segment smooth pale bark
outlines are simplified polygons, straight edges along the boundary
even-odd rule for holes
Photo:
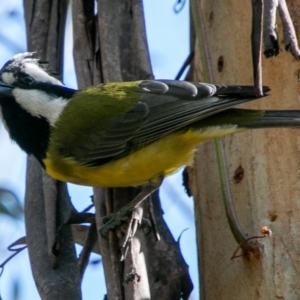
[[[200,272],[201,276],[202,299],[220,299],[224,300],[245,299],[300,299],[299,267],[300,239],[300,129],[269,129],[267,130],[254,130],[223,138],[230,183],[238,217],[247,236],[261,235],[260,230],[263,225],[268,225],[273,232],[273,237],[258,240],[262,245],[262,256],[260,260],[237,258],[231,261],[230,258],[237,246],[229,227],[226,217],[221,192],[214,142],[208,142],[200,146],[194,166],[189,172],[189,182],[194,196],[197,222]],[[251,47],[250,43],[251,25],[251,12],[250,1],[238,1],[202,0],[210,57],[212,63],[215,82],[222,84],[252,84]],[[257,109],[300,109],[299,94],[299,63],[285,50],[282,41],[282,26],[278,21],[279,29],[280,53],[278,57],[269,59],[263,58],[263,84],[271,87],[270,96],[247,104],[242,107]],[[233,179],[235,171],[240,165],[244,170],[244,177],[238,184]],[[195,63],[194,79],[201,79],[199,60],[196,56]],[[223,70],[218,72],[218,60],[222,55],[224,63]],[[293,5],[300,7],[300,1],[296,0]]]

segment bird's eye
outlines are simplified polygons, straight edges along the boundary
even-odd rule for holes
[[[32,84],[35,80],[30,76],[26,74],[23,75],[19,77],[19,81],[23,84],[28,85]]]

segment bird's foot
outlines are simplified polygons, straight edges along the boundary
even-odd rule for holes
[[[162,178],[156,182],[152,182],[147,186],[130,202],[117,212],[103,218],[103,224],[99,230],[101,235],[105,238],[107,238],[108,232],[118,227],[125,222],[130,218],[126,231],[121,243],[122,253],[122,259],[126,258],[126,254],[128,249],[128,245],[130,242],[142,220],[142,209],[140,205],[144,200],[156,190],[158,189],[162,182]]]
[[[102,220],[103,220],[103,224],[100,228],[99,231],[101,235],[103,238],[107,238],[109,231],[113,230],[118,227],[125,222],[128,221],[128,217],[130,214],[132,210],[130,209],[128,210],[127,206],[124,206],[124,207],[115,213],[109,215],[104,217]]]
[[[150,182],[150,184],[143,188],[143,190],[131,201],[117,212],[113,214],[104,217],[103,220],[103,224],[100,228],[99,230],[101,234],[104,238],[106,238],[109,231],[114,229],[122,224],[122,222],[126,221],[131,212],[132,212],[149,196],[155,191],[159,188],[162,182],[163,178],[159,178],[159,180],[154,182]]]

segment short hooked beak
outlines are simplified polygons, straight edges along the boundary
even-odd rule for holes
[[[0,97],[6,96],[10,96],[12,95],[12,91],[14,87],[11,85],[4,83],[0,81]]]

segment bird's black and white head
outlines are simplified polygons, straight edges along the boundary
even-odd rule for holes
[[[32,153],[36,156],[42,157],[46,149],[51,129],[55,124],[70,98],[74,95],[75,91],[66,87],[47,70],[45,63],[33,57],[34,53],[27,52],[16,55],[4,65],[0,71],[0,116],[12,139],[16,141],[20,146],[24,150],[28,153]],[[34,138],[34,143],[31,142]]]
[[[47,63],[33,57],[34,53],[30,52],[26,52],[15,55],[12,59],[5,63],[0,72],[0,77],[2,82],[22,88],[28,89],[32,85],[39,83],[46,83],[56,85],[62,85],[62,83],[54,77],[50,75],[46,68]]]
[[[33,58],[34,53],[27,52],[16,55],[4,65],[0,72],[0,81],[13,86],[12,94],[16,102],[29,113],[36,117],[42,117],[46,118],[51,126],[54,126],[61,112],[64,108],[68,100],[74,93],[74,91],[67,88],[46,69],[46,64],[38,59]]]

